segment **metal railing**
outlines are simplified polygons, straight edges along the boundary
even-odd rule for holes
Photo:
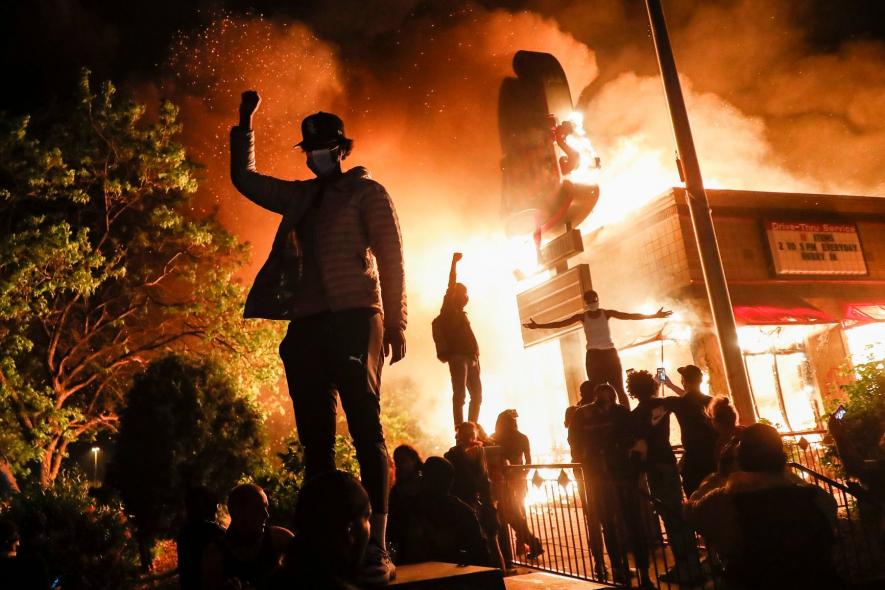
[[[797,464],[844,484],[845,480],[840,459],[833,446],[829,442],[828,430],[818,429],[780,433],[789,462]],[[674,453],[679,457],[683,452],[682,445],[673,445]]]
[[[686,527],[679,507],[674,513],[672,497],[669,503],[649,494],[645,482],[624,487],[586,480],[579,464],[561,463],[505,467],[505,482],[498,494],[499,513],[503,526],[502,543],[515,564],[586,580],[629,587],[639,585],[639,571],[647,571],[649,580],[660,589],[695,588],[715,589],[724,587],[718,560],[705,546],[702,538]],[[839,521],[834,558],[841,574],[852,583],[883,575],[883,563],[875,532],[862,516],[857,494],[845,484],[793,461],[790,466],[809,483],[814,483],[833,495],[839,507]]]
[[[807,469],[844,484],[846,484],[840,461],[832,445],[825,442],[829,436],[827,430],[807,430],[805,431],[780,433],[782,438],[789,462],[797,464]]]
[[[862,489],[851,484],[836,480],[792,461],[788,466],[802,479],[827,491],[836,500],[837,510],[837,540],[834,557],[837,567],[845,578],[851,581],[860,581],[879,578],[885,575],[885,564],[879,539],[879,529],[883,506],[877,505],[877,501]]]
[[[637,586],[640,581],[639,571],[646,571],[651,582],[661,589],[679,588],[678,579],[680,575],[694,583],[683,587],[721,588],[716,569],[698,537],[685,526],[680,511],[675,513],[638,486],[586,482],[579,463],[506,466],[507,499],[499,499],[499,511],[509,531],[507,538],[514,563],[567,576],[621,586]],[[682,562],[678,569],[674,549],[681,554]],[[668,533],[681,537],[678,544]]]

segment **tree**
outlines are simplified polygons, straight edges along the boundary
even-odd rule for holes
[[[222,494],[230,489],[246,474],[252,474],[260,466],[263,456],[262,417],[254,402],[239,393],[236,384],[218,363],[211,360],[194,360],[178,355],[153,361],[145,372],[135,378],[126,407],[120,412],[120,423],[113,461],[109,468],[108,484],[119,491],[129,513],[133,516],[144,567],[149,566],[151,550],[157,538],[172,536],[179,521],[188,487],[202,484]]]
[[[47,488],[39,487],[39,482],[25,482],[20,494],[16,494],[0,511],[0,518],[10,518],[19,528],[21,539],[20,553],[37,559],[45,564],[51,579],[59,578],[59,585],[66,590],[111,590],[133,587],[137,572],[137,550],[131,536],[128,520],[119,502],[99,502],[89,494],[88,485],[85,479],[64,475]],[[10,582],[2,580],[0,584],[6,588]]]
[[[830,410],[834,412],[840,403],[846,410],[845,417],[841,422],[842,428],[853,445],[864,458],[872,458],[877,455],[879,442],[885,428],[885,369],[881,360],[872,360],[847,369],[853,374],[854,380],[841,387],[841,395],[832,401]]]
[[[244,322],[241,318],[243,287],[232,278],[247,256],[247,249],[210,216],[201,218],[191,212],[193,194],[197,187],[196,167],[176,139],[180,129],[175,105],[165,102],[150,122],[144,106],[119,100],[109,82],[93,93],[88,72],[84,72],[75,104],[34,126],[29,118],[13,120],[0,116],[0,426],[0,474],[20,476],[35,468],[44,488],[56,478],[71,442],[94,437],[99,430],[116,428],[118,410],[133,374],[154,358],[175,351],[201,352],[221,357],[240,387],[255,392],[262,383],[275,383],[280,367],[275,353],[280,331],[268,322]]]

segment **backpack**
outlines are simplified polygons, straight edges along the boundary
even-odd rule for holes
[[[437,358],[444,363],[448,361],[448,343],[445,336],[445,320],[442,313],[431,322],[433,340],[435,345]]]

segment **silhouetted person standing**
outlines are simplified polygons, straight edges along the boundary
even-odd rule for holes
[[[400,445],[394,449],[392,455],[395,468],[394,484],[391,489],[389,503],[389,516],[387,534],[389,546],[396,548],[398,554],[400,548],[407,549],[405,546],[415,527],[418,508],[418,500],[421,490],[423,462],[417,450],[409,445]],[[401,556],[393,555],[395,562],[400,563]]]
[[[628,549],[632,549],[641,588],[650,586],[648,545],[643,526],[638,489],[638,472],[629,460],[628,453],[634,442],[633,426],[630,411],[625,407],[616,403],[614,387],[608,383],[596,387],[596,401],[577,409],[572,421],[574,436],[573,453],[581,464],[590,501],[594,503],[595,513],[602,526],[606,545],[612,564],[615,582],[621,584],[629,581]],[[597,568],[605,565],[597,562]]]
[[[231,173],[234,186],[247,198],[282,217],[269,258],[257,276],[246,303],[244,316],[291,321],[280,349],[294,410],[299,439],[305,447],[306,478],[335,470],[334,451],[337,394],[341,400],[360,465],[362,482],[372,502],[372,537],[366,555],[365,583],[385,584],[396,572],[384,548],[388,493],[388,456],[380,420],[380,380],[384,357],[389,353],[393,364],[405,356],[406,300],[401,236],[393,204],[384,187],[372,180],[362,166],[343,172],[340,164],[350,153],[353,142],[345,136],[342,120],[333,114],[318,112],[302,120],[302,140],[298,145],[307,155],[307,165],[317,178],[305,181],[288,181],[261,175],[256,171],[252,118],[261,101],[255,91],[244,92],[240,108],[240,124],[231,131]]]
[[[629,402],[624,389],[623,371],[620,359],[612,339],[609,324],[611,318],[626,320],[643,320],[669,317],[673,312],[661,308],[654,314],[627,313],[599,307],[599,297],[595,291],[591,290],[584,293],[585,311],[560,321],[539,324],[532,319],[523,325],[530,329],[560,328],[579,323],[583,324],[586,340],[586,367],[588,379],[594,388],[604,383],[608,383],[616,389],[618,403],[629,409]]]
[[[433,322],[433,335],[437,350],[438,358],[449,365],[453,391],[453,416],[455,428],[464,421],[463,407],[468,393],[470,397],[467,421],[478,422],[482,397],[478,344],[465,311],[465,307],[469,300],[466,287],[457,281],[457,264],[462,258],[462,253],[454,253],[452,259],[447,289],[439,315]]]
[[[499,501],[499,508],[504,521],[515,531],[517,552],[522,555],[527,547],[530,558],[535,559],[544,552],[540,540],[530,532],[525,511],[524,501],[527,494],[527,484],[524,471],[512,471],[505,489],[507,493]],[[518,429],[518,413],[514,408],[500,413],[496,421],[495,431],[492,437],[492,442],[500,447],[504,458],[509,465],[527,465],[532,463],[531,448],[529,438]],[[499,538],[499,544],[509,543],[509,532],[504,539]]]
[[[631,371],[627,377],[627,391],[639,402],[631,414],[634,421],[634,435],[638,440],[631,451],[645,472],[649,490],[653,498],[659,502],[659,512],[663,520],[676,563],[673,569],[659,576],[659,581],[685,583],[699,581],[702,573],[694,535],[685,522],[682,513],[682,493],[677,462],[670,441],[670,413],[665,406],[665,401],[658,396],[659,385],[648,371]]]
[[[592,474],[586,470],[591,466],[585,459],[586,449],[589,412],[582,412],[580,409],[596,402],[596,390],[592,388],[589,381],[585,381],[579,386],[580,398],[577,404],[566,409],[564,420],[564,425],[568,431],[567,439],[569,444],[572,462],[582,464],[582,470],[576,472],[577,485],[582,502],[588,536],[588,544],[591,552],[594,572],[599,579],[606,579],[606,572],[601,523],[592,494],[586,483]],[[607,384],[599,387],[612,388]]]
[[[684,492],[688,498],[706,477],[717,470],[716,450],[718,435],[707,413],[707,408],[713,398],[701,392],[700,388],[703,380],[701,369],[694,365],[686,365],[678,369],[683,385],[680,389],[668,379],[663,383],[679,395],[663,397],[663,403],[667,410],[674,413],[679,424],[684,451],[680,466]]]

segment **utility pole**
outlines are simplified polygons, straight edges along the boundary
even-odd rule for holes
[[[733,311],[709,206],[704,187],[677,69],[668,33],[661,0],[646,0],[652,33],[681,163],[691,221],[700,257],[706,289],[725,369],[726,379],[734,405],[740,416],[743,424],[755,423],[754,405],[742,353],[738,341]]]

